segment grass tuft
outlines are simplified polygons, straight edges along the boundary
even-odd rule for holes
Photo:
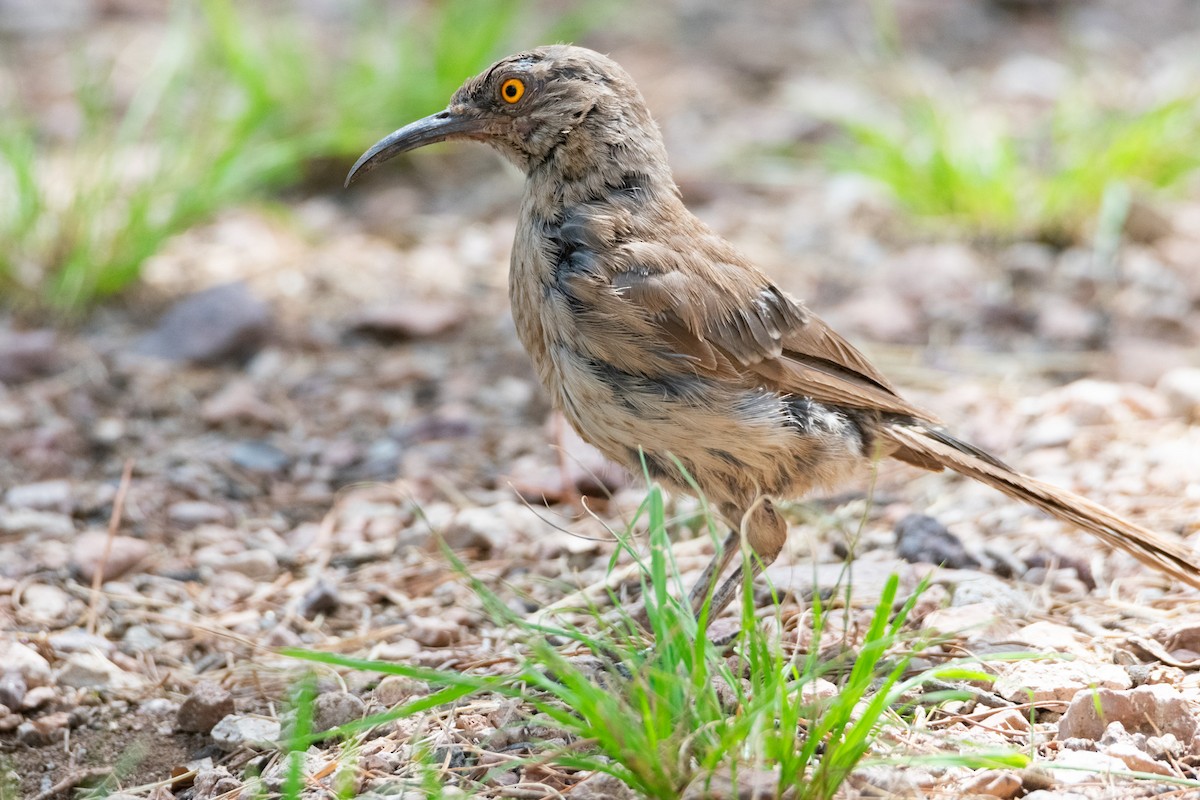
[[[394,8],[381,4],[362,4],[344,21],[323,25],[292,12],[276,13],[230,0],[200,0],[176,5],[161,46],[129,103],[117,103],[109,64],[80,63],[75,97],[85,125],[76,141],[52,147],[40,137],[32,109],[19,109],[0,120],[0,279],[0,303],[72,316],[136,281],[143,264],[171,236],[207,218],[222,208],[295,185],[328,164],[338,165],[324,180],[338,186],[347,165],[372,142],[401,124],[441,108],[461,81],[507,51],[542,39],[576,36],[596,22],[599,4],[586,3],[552,23],[541,21],[524,0],[482,3],[458,0]]]
[[[712,644],[707,637],[707,607],[696,621],[689,612],[667,539],[666,515],[661,491],[653,487],[637,516],[649,527],[649,554],[643,566],[646,604],[654,639],[649,641],[623,612],[605,622],[593,611],[595,625],[540,624],[516,615],[485,585],[466,575],[492,619],[515,633],[524,653],[511,674],[460,673],[296,649],[284,651],[293,657],[340,668],[403,676],[428,683],[435,690],[428,696],[330,733],[310,735],[295,746],[421,714],[470,697],[488,694],[519,701],[526,715],[515,724],[550,727],[569,742],[529,758],[564,770],[608,773],[649,798],[676,798],[688,785],[752,771],[770,776],[779,794],[790,790],[801,800],[831,799],[868,754],[884,728],[906,724],[921,686],[932,680],[989,680],[989,675],[967,664],[951,663],[912,675],[912,658],[922,647],[904,625],[923,587],[906,599],[900,598],[898,578],[889,579],[860,638],[833,648],[838,655],[821,656],[833,643],[821,641],[828,612],[817,599],[813,605],[814,637],[807,652],[784,641],[782,620],[759,621],[750,591],[744,593],[738,637],[730,650]],[[958,763],[1026,763],[1024,754],[967,754]],[[813,691],[820,679],[834,682],[838,690],[827,697]],[[462,788],[479,787],[464,776],[457,777]],[[465,567],[449,551],[447,555],[466,576]]]
[[[945,99],[912,92],[897,102],[895,125],[841,120],[842,140],[825,151],[825,160],[837,169],[862,174],[887,187],[902,208],[919,217],[937,218],[979,236],[1002,239],[1029,237],[1057,243],[1081,242],[1089,235],[1108,197],[1116,190],[1149,195],[1178,186],[1200,170],[1200,151],[1194,146],[1200,135],[1200,102],[1193,96],[1171,98],[1141,109],[1114,111],[1081,94],[1064,101],[1036,123],[1013,123],[997,112],[985,117]]]

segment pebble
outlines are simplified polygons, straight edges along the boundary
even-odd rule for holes
[[[231,774],[225,766],[218,766],[198,772],[193,781],[192,800],[216,800],[220,798],[240,797],[242,795],[243,783]]]
[[[322,580],[307,591],[299,604],[299,613],[306,619],[312,620],[320,615],[327,615],[335,611],[339,606],[341,601],[336,588],[328,583]]]
[[[20,615],[25,618],[48,624],[60,622],[69,614],[72,604],[70,595],[56,586],[35,583],[27,586],[22,593]]]
[[[415,694],[425,694],[425,686],[412,678],[396,675],[387,676],[381,680],[375,690],[375,701],[389,708],[406,700]]]
[[[179,707],[176,721],[178,730],[188,732],[209,733],[223,718],[235,714],[234,696],[228,691],[212,681],[201,681],[194,686],[190,694]]]
[[[767,800],[771,798],[782,800],[795,797],[795,787],[781,787],[780,773],[774,770],[743,766],[737,769],[736,778],[728,766],[721,766],[711,774],[700,774],[687,785],[680,796],[682,800]]]
[[[135,654],[152,650],[163,644],[164,640],[162,636],[152,628],[142,625],[133,625],[126,630],[121,641],[121,651],[127,654]]]
[[[430,337],[451,331],[461,325],[467,319],[467,310],[461,303],[454,301],[420,300],[422,301],[395,302],[366,309],[349,322],[350,330],[371,335],[384,340],[399,340]]]
[[[911,563],[926,563],[959,569],[979,566],[979,562],[967,552],[961,541],[934,517],[914,513],[906,516],[897,522],[895,529],[897,555]]]
[[[62,741],[70,723],[70,715],[63,710],[21,723],[17,729],[17,739],[23,744],[30,747],[41,747]]]
[[[37,534],[40,538],[55,539],[67,538],[75,533],[75,526],[70,516],[66,514],[28,509],[19,509],[11,511],[0,511],[0,531],[10,534]]]
[[[56,678],[60,685],[76,688],[114,690],[130,689],[141,686],[143,682],[139,676],[126,672],[105,657],[97,653],[72,653],[57,671]]]
[[[229,453],[230,461],[237,466],[250,471],[268,474],[275,474],[282,473],[291,464],[292,458],[282,450],[271,443],[259,440],[246,440],[235,443]]]
[[[1200,368],[1181,367],[1169,371],[1160,378],[1156,386],[1157,392],[1165,397],[1172,415],[1184,418],[1190,422],[1200,422]]]
[[[1011,584],[985,573],[964,571],[953,576],[954,586],[951,607],[983,603],[991,605],[997,614],[1003,615],[1011,619],[1020,618],[1028,614],[1032,605],[1028,594],[1017,590]]]
[[[981,796],[1001,798],[1005,800],[1015,797],[1023,791],[1022,782],[1019,776],[1012,771],[983,770],[978,772],[960,787],[965,796]]]
[[[5,504],[11,507],[63,513],[69,513],[72,507],[72,483],[66,480],[50,480],[14,486],[5,493]]]
[[[34,379],[54,372],[60,364],[59,351],[59,344],[56,332],[48,329],[24,331],[16,331],[5,328],[0,337],[0,384],[14,384]]]
[[[214,364],[226,361],[244,362],[260,349],[271,333],[273,323],[269,307],[253,295],[244,283],[236,282],[213,287],[185,297],[166,311],[154,329],[139,339],[133,349],[135,353],[176,361],[185,361],[200,364]]]
[[[181,525],[197,525],[207,523],[226,522],[230,520],[231,515],[227,509],[217,504],[205,501],[181,501],[171,504],[168,508],[168,516],[174,522]]]
[[[279,410],[260,397],[256,385],[250,380],[240,379],[226,385],[203,404],[200,412],[202,420],[211,425],[218,426],[228,423],[256,424],[265,427],[273,427],[281,423],[282,416]]]
[[[412,627],[410,634],[416,642],[427,647],[446,647],[460,640],[462,633],[461,627],[436,618],[419,618],[413,620]]]
[[[212,741],[220,748],[228,752],[243,747],[259,750],[269,749],[281,736],[281,726],[278,721],[262,718],[229,714],[216,723],[211,732]]]
[[[1067,661],[1050,660],[1046,661],[1020,661],[1008,663],[997,663],[996,667],[1000,674],[993,686],[993,690],[1002,697],[1014,703],[1042,703],[1050,701],[1069,701],[1081,695],[1090,696],[1092,687],[1103,687],[1109,689],[1126,689],[1132,684],[1124,667],[1113,664],[1088,663],[1081,660]]]
[[[52,649],[60,656],[71,653],[88,652],[94,651],[106,654],[111,653],[114,648],[112,642],[101,636],[88,633],[84,628],[69,628],[53,634],[47,638]]]
[[[44,686],[39,686],[29,689],[22,700],[20,708],[24,711],[28,711],[35,710],[55,700],[57,696],[55,689],[51,686],[48,685]]]
[[[327,731],[363,717],[365,710],[365,703],[358,697],[348,692],[339,691],[323,693],[315,699],[313,710],[313,731],[318,732]]]
[[[1173,735],[1193,753],[1200,752],[1197,747],[1197,735],[1200,731],[1200,725],[1186,698],[1174,687],[1164,684],[1149,684],[1126,690],[1099,687],[1093,691],[1081,692],[1073,699],[1059,723],[1057,737],[1062,740],[1075,737],[1097,740],[1101,738],[1111,723],[1120,722],[1126,730],[1156,736]]]
[[[82,533],[76,540],[72,548],[71,565],[78,578],[86,584],[90,584],[101,569],[103,580],[111,580],[123,576],[148,557],[151,550],[150,544],[142,539],[126,536],[113,536],[110,545],[108,533],[99,529]],[[108,558],[104,559],[106,547],[108,550]]]
[[[259,548],[255,548],[230,555],[220,562],[219,567],[224,570],[234,572],[256,580],[267,580],[273,578],[278,572],[278,561],[270,551]]]
[[[29,689],[24,678],[20,673],[10,669],[0,675],[0,704],[8,709],[19,709]]]
[[[614,776],[601,772],[596,772],[575,785],[568,794],[571,800],[635,800],[638,796],[629,786]]]
[[[1145,752],[1131,743],[1119,742],[1105,747],[1102,752],[1107,755],[1120,760],[1131,770],[1135,771],[1167,775],[1172,774],[1172,771],[1168,765],[1157,761]]]

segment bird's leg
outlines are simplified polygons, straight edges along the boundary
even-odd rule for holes
[[[752,574],[751,579],[775,560],[781,551],[786,540],[787,528],[785,520],[777,513],[768,499],[762,498],[742,517],[741,530],[751,551],[750,557]],[[715,618],[731,601],[743,582],[743,568],[740,564],[714,593],[709,608],[709,619]],[[711,576],[706,568],[704,581],[692,592],[693,602],[699,590],[701,603],[707,591]],[[722,570],[735,551],[727,542],[724,555],[718,557],[723,559]]]
[[[740,550],[740,543],[741,535],[738,528],[730,531],[718,551],[714,555],[695,584],[689,595],[689,601],[693,614],[698,616],[705,601],[717,580],[724,572],[734,554]]]

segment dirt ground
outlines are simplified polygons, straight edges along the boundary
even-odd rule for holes
[[[301,667],[271,650],[288,644],[444,668],[466,668],[513,651],[438,549],[442,539],[515,610],[530,614],[605,579],[615,529],[636,510],[646,489],[571,435],[554,415],[514,335],[505,282],[520,178],[484,149],[459,146],[414,158],[345,193],[333,181],[269,207],[235,208],[177,238],[147,265],[145,285],[64,329],[0,317],[0,496],[0,769],[12,777],[0,797],[59,797],[113,767],[121,789],[138,798],[235,798],[246,766],[278,776],[277,752],[264,745]],[[1095,276],[1090,246],[978,241],[912,224],[879,189],[806,160],[766,158],[763,152],[823,135],[813,102],[868,103],[883,86],[867,4],[699,1],[644,9],[581,42],[612,53],[637,79],[662,125],[687,203],[871,356],[911,395],[962,434],[1034,475],[1070,487],[1189,545],[1200,539],[1200,191],[1152,200],[1143,210],[1155,223],[1127,232],[1112,276]],[[795,617],[813,592],[833,583],[855,532],[855,601],[869,606],[892,570],[911,588],[931,565],[897,557],[897,523],[913,511],[936,517],[962,544],[961,562],[938,570],[920,625],[956,634],[946,652],[983,653],[1012,649],[1070,654],[1075,660],[1000,663],[990,699],[879,744],[885,754],[937,752],[965,742],[1030,751],[1045,769],[1011,777],[1003,771],[874,766],[848,785],[846,797],[1191,797],[1200,791],[1119,773],[1200,779],[1200,598],[1039,514],[956,477],[884,464],[868,501],[869,475],[840,495],[791,508],[792,540],[769,574]],[[894,4],[905,47],[924,68],[1025,103],[1049,61],[1074,59],[1132,82],[1150,80],[1180,53],[1200,53],[1200,19],[1192,3],[1162,1],[1151,15],[1117,2],[903,2]],[[362,797],[399,793],[414,740],[492,745],[512,709],[481,704],[460,710],[455,731],[389,727],[359,753]],[[336,720],[347,721],[402,701],[421,687],[330,671],[317,686]],[[494,797],[566,794],[584,775],[513,770],[490,787]],[[1105,724],[1058,730],[1072,697],[1092,685],[1115,692]],[[167,309],[217,285],[224,329],[206,328]],[[21,3],[0,2],[10,13],[6,44],[52,51],[81,32],[29,33],[11,21]],[[111,3],[95,26],[162,25],[159,15]],[[227,335],[235,339],[207,364],[161,357]],[[680,537],[679,565],[693,577],[712,552],[708,541]],[[566,501],[584,491],[595,518]],[[672,512],[686,518],[696,501],[678,497]],[[313,775],[335,751],[313,751]],[[210,731],[230,713],[232,732]],[[333,796],[314,779],[311,796]]]

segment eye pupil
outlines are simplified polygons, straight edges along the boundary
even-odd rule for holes
[[[510,78],[501,85],[501,95],[506,102],[514,104],[520,100],[524,94],[525,90],[525,85],[520,79],[514,78]]]

